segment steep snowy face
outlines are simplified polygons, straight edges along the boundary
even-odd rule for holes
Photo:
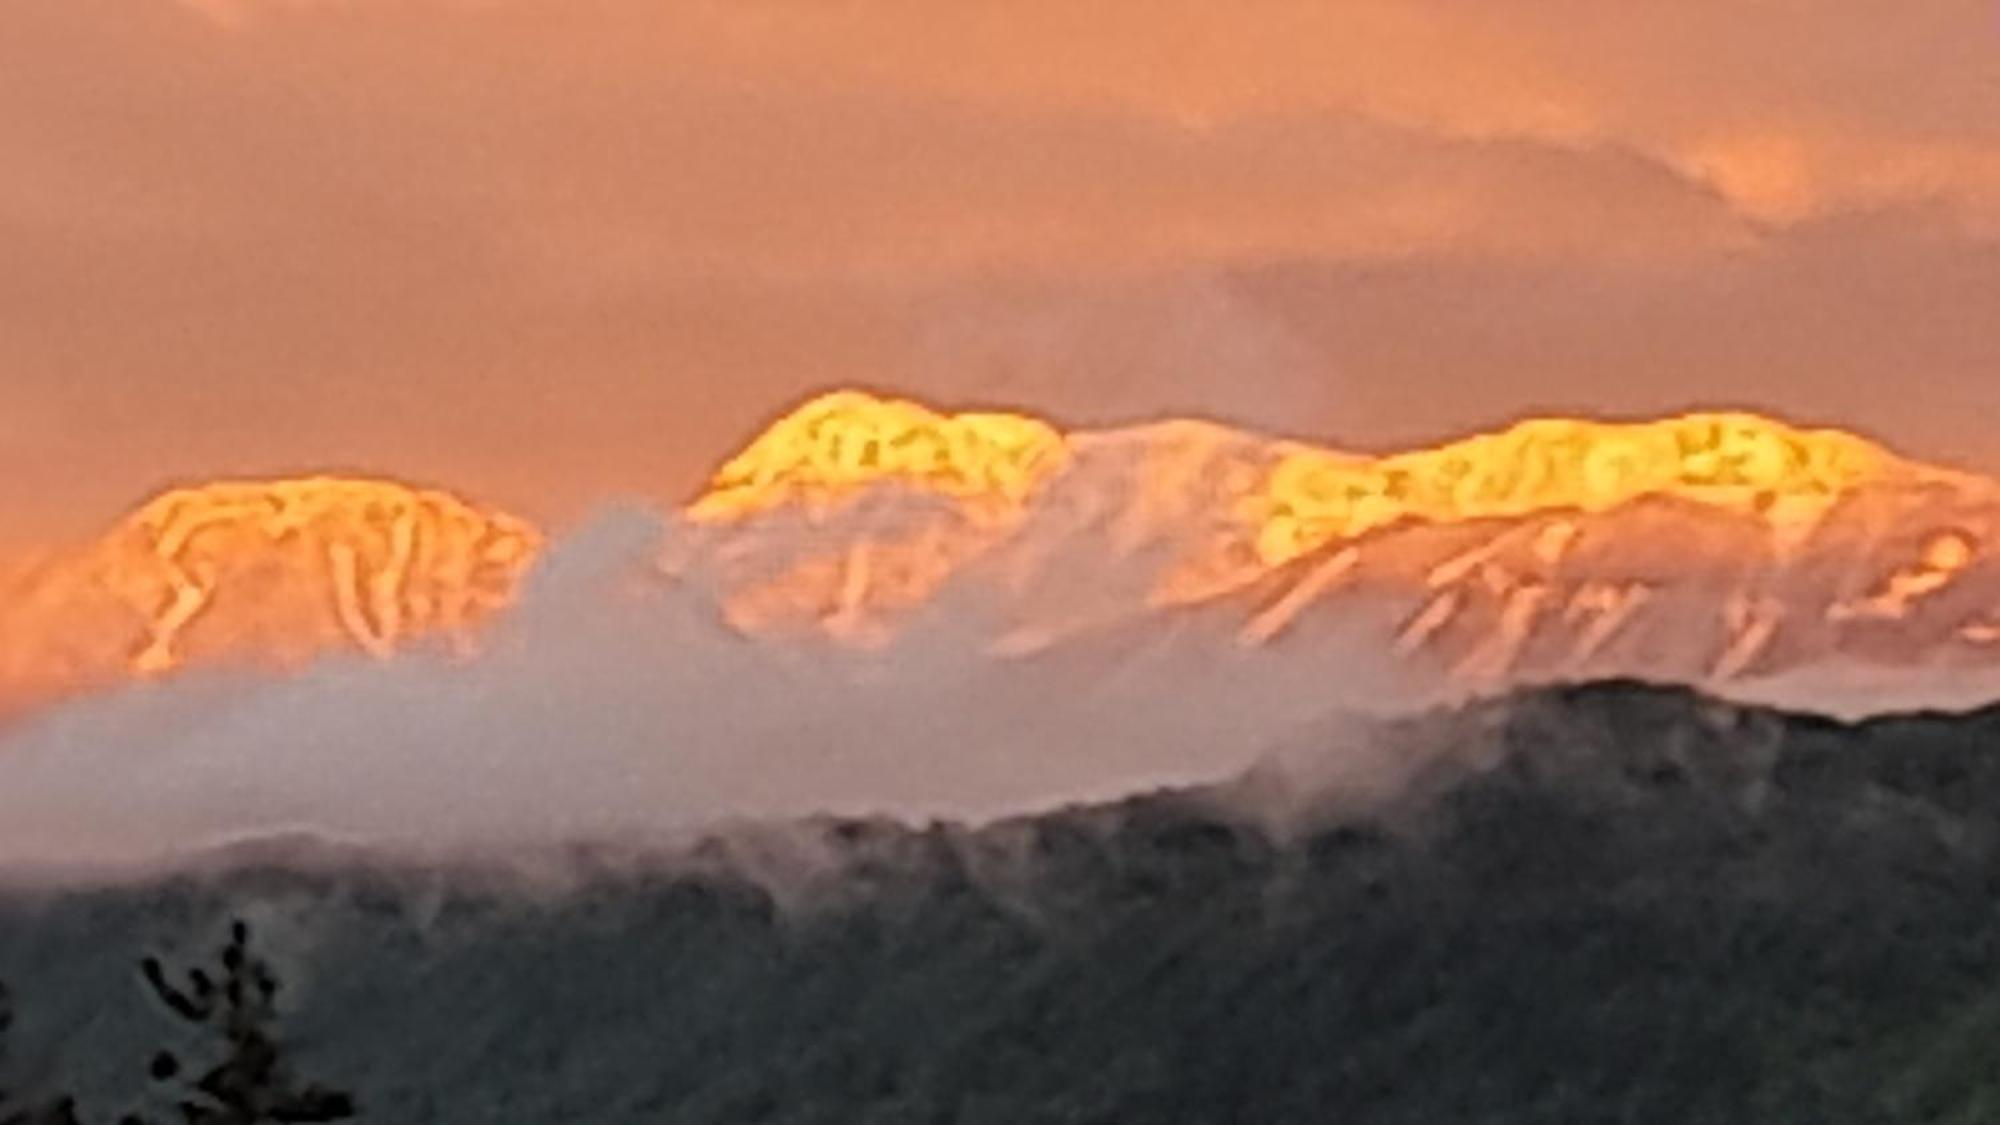
[[[710,575],[731,623],[753,633],[820,631],[857,643],[886,643],[906,621],[929,613],[973,611],[990,627],[1056,635],[1097,622],[1193,601],[1264,572],[1239,509],[1280,456],[1267,442],[1202,422],[1171,422],[1103,433],[1062,434],[1035,420],[999,415],[940,416],[914,404],[842,392],[807,404],[722,468],[711,488],[689,505],[667,559],[670,572],[697,567]]]
[[[844,392],[808,403],[727,464],[693,506],[669,567],[707,569],[734,624],[754,633],[824,632],[842,640],[881,644],[942,606],[978,605],[995,651],[1016,655],[1107,632],[1144,637],[1149,623],[1229,635],[1239,647],[1307,650],[1330,634],[1367,639],[1424,675],[1475,687],[1541,679],[1637,674],[1717,685],[1759,680],[1810,666],[2000,666],[2000,575],[1987,548],[2000,534],[2000,490],[1986,479],[1909,462],[1847,432],[1799,429],[1748,414],[1708,414],[1629,424],[1541,419],[1430,450],[1367,458],[1188,421],[1064,435],[1035,420],[1003,415],[944,416],[912,404]]]
[[[2000,664],[2000,576],[1982,547],[2000,533],[1995,499],[1936,484],[1866,487],[1839,498],[1802,528],[1669,497],[1647,497],[1601,513],[1551,512],[1468,525],[1418,525],[1389,529],[1353,545],[1323,548],[1259,582],[1241,638],[1252,644],[1303,643],[1315,628],[1345,612],[1378,614],[1383,637],[1398,654],[1461,683],[1488,685],[1543,679],[1636,675],[1708,685],[1745,684],[1812,668],[1967,669]]]
[[[94,543],[51,555],[13,575],[0,588],[0,707],[17,706],[80,687],[165,674],[190,665],[229,663],[292,666],[330,649],[351,648],[381,657],[426,638],[467,646],[482,623],[510,601],[540,545],[540,535],[525,523],[444,494],[381,481],[311,477],[303,480],[227,482],[169,491],[140,507]]]

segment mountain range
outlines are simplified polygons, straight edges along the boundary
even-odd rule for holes
[[[949,619],[967,643],[1001,658],[1025,659],[1068,647],[1119,655],[1174,641],[1300,656],[1357,651],[1384,654],[1407,673],[1413,695],[1637,675],[1784,702],[1861,698],[1868,683],[1974,684],[1961,694],[1976,699],[2000,664],[2000,483],[1907,459],[1846,431],[1804,429],[1749,414],[1709,414],[1627,423],[1542,418],[1423,451],[1363,456],[1188,420],[1070,433],[1023,414],[951,413],[859,392],[836,392],[799,405],[722,463],[697,497],[658,508],[664,529],[656,562],[635,579],[699,590],[717,619],[750,638],[864,649],[891,646],[910,628]],[[328,651],[353,650],[384,658],[417,646],[475,653],[558,535],[448,492],[379,480],[308,478],[192,485],[157,496],[94,540],[0,567],[0,710],[18,711],[77,693],[206,666],[296,667]]]

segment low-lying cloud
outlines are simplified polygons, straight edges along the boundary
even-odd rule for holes
[[[698,579],[669,584],[650,565],[669,526],[639,510],[607,513],[551,550],[521,604],[476,660],[417,654],[382,663],[343,656],[288,678],[204,673],[81,701],[41,717],[0,745],[0,865],[117,863],[195,851],[242,838],[297,833],[429,851],[674,834],[740,819],[835,813],[976,819],[1232,775],[1287,736],[1370,693],[1365,678],[1322,657],[1280,659],[1208,642],[1176,645],[1170,629],[1143,648],[1067,649],[1025,660],[989,656],[977,598],[947,599],[880,650],[758,642],[726,629]]]

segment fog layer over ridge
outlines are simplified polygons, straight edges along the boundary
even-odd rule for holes
[[[1084,645],[1029,659],[989,655],[978,591],[954,591],[879,648],[757,643],[725,627],[699,573],[664,582],[653,565],[669,525],[635,508],[608,512],[553,546],[483,655],[470,660],[435,654],[329,659],[292,678],[204,672],[78,702],[43,715],[0,744],[0,863],[114,863],[203,848],[231,838],[294,831],[437,849],[689,830],[736,818],[837,812],[980,818],[1228,775],[1307,722],[1381,695],[1390,671],[1322,646],[1307,660],[1210,643],[1175,644],[1178,625],[1108,661]]]
[[[687,833],[730,821],[834,814],[978,820],[1230,776],[1284,747],[1306,745],[1355,794],[1393,790],[1400,770],[1341,729],[1341,717],[1559,679],[1629,676],[1676,679],[1740,699],[1853,716],[1926,706],[1969,706],[2000,697],[2000,672],[1976,629],[2000,574],[1975,547],[2000,539],[2000,512],[1987,493],[1894,488],[1841,500],[1804,554],[1784,555],[1762,517],[1677,503],[1400,528],[1274,567],[1224,596],[1161,600],[1163,585],[1214,533],[1235,437],[1211,428],[1164,427],[1081,452],[1056,487],[994,524],[966,524],[946,498],[882,485],[843,499],[836,512],[790,511],[715,527],[642,504],[607,511],[543,551],[518,600],[482,633],[477,657],[413,648],[383,659],[331,657],[290,676],[201,668],[44,712],[0,738],[0,866],[117,864],[206,849],[232,839],[299,832],[427,852]],[[1593,635],[1570,611],[1591,607],[1629,645],[1588,664],[1548,659]],[[896,593],[900,563],[917,569],[946,560],[913,602],[868,603],[874,580]],[[759,629],[735,621],[743,593],[775,584],[793,597]],[[1714,653],[1778,653],[1714,673]]]

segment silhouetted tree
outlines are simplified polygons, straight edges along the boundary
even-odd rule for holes
[[[224,1043],[220,1060],[194,1076],[172,1052],[158,1051],[148,1070],[154,1081],[184,1083],[174,1106],[184,1125],[246,1125],[333,1122],[356,1115],[352,1096],[314,1083],[301,1083],[291,1072],[274,1031],[279,984],[267,962],[251,953],[249,925],[236,919],[216,967],[188,969],[182,982],[171,981],[158,958],[148,957],[141,963],[142,975],[154,995],[175,1017],[220,1036]],[[147,1125],[144,1118],[129,1114],[120,1125]]]

